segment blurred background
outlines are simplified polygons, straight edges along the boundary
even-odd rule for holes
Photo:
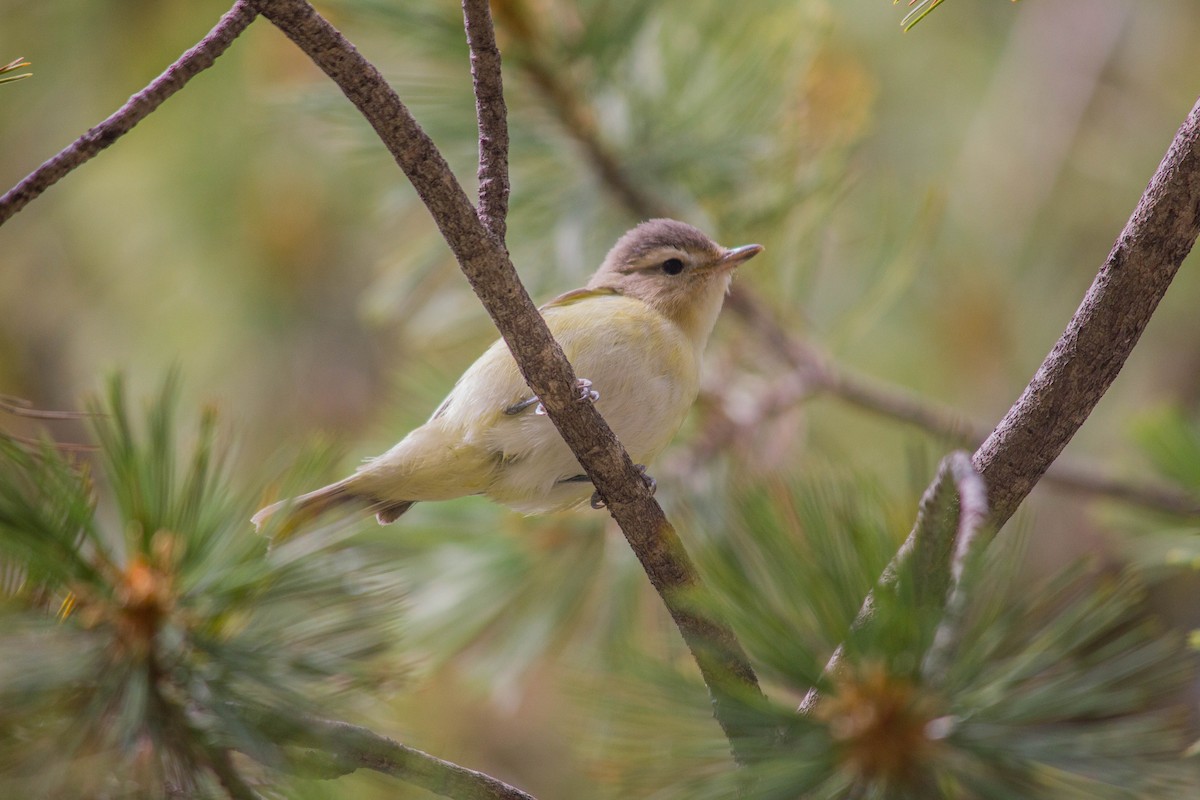
[[[668,213],[699,225],[728,247],[758,241],[767,249],[739,275],[773,323],[842,367],[904,389],[989,430],[1016,398],[1070,317],[1200,90],[1195,61],[1200,5],[1191,0],[948,1],[907,34],[899,26],[905,9],[880,0],[577,0],[494,0],[512,137],[511,255],[533,297],[543,300],[582,284],[618,235],[649,214]],[[366,124],[293,44],[260,19],[214,65],[123,139],[39,198],[0,230],[0,391],[46,408],[76,408],[114,370],[128,375],[136,398],[178,365],[186,408],[216,405],[243,480],[269,486],[292,455],[316,444],[332,445],[345,471],[421,422],[495,333],[421,204]],[[382,532],[408,561],[410,676],[374,724],[399,739],[554,797],[604,796],[606,762],[571,735],[581,720],[580,673],[626,649],[679,654],[641,572],[601,514],[525,519],[476,499],[420,508]],[[745,316],[726,312],[709,347],[705,393],[685,431],[657,469],[659,496],[689,542],[728,515],[730,481],[826,472],[866,476],[885,493],[898,539],[949,440],[847,404],[834,393],[786,383],[790,373]],[[0,89],[0,185],[10,186],[125,101],[208,31],[229,4],[203,0],[0,0],[0,63],[23,55],[35,76]],[[1190,257],[1125,369],[1064,456],[1126,481],[1161,480],[1146,441],[1162,441],[1163,419],[1191,419],[1200,405],[1200,279]],[[339,0],[318,5],[386,75],[472,191],[475,166],[474,108],[458,3]],[[1029,572],[1040,575],[1084,553],[1118,564],[1130,557],[1129,531],[1183,525],[1094,496],[1040,488],[1011,526],[1027,533]],[[337,790],[367,792],[395,785],[355,776]],[[1167,588],[1162,603],[1187,615],[1186,591]],[[79,438],[85,433],[63,422],[56,435]]]

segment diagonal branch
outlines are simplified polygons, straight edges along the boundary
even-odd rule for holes
[[[0,198],[0,226],[55,183],[125,134],[195,76],[212,65],[216,60],[256,17],[247,0],[238,0],[231,9],[223,15],[218,23],[198,44],[191,48],[146,87],[132,96],[122,107],[39,167]]]
[[[617,154],[602,141],[595,110],[581,99],[581,92],[569,80],[567,70],[548,55],[553,46],[539,35],[539,26],[533,16],[537,13],[524,1],[497,4],[496,15],[508,35],[521,46],[513,61],[524,73],[559,121],[565,131],[579,146],[585,158],[602,183],[635,218],[674,217],[667,205],[628,175]]]
[[[968,560],[976,551],[976,543],[981,541],[987,525],[988,510],[986,485],[965,451],[956,451],[943,459],[938,481],[943,483],[946,476],[953,481],[957,504],[952,553],[949,562],[949,595],[944,597],[943,615],[923,663],[923,672],[935,683],[942,682],[960,636],[967,600],[963,579]],[[938,568],[939,575],[946,571]]]
[[[793,371],[773,389],[763,394],[752,418],[719,426],[715,432],[699,444],[705,454],[714,451],[743,430],[755,430],[764,419],[784,412],[817,393],[825,392],[857,408],[903,422],[963,446],[978,448],[991,431],[970,421],[958,410],[938,404],[905,389],[851,370],[821,352],[817,348],[784,330],[763,303],[750,291],[737,286],[725,304],[768,344],[772,351]],[[1081,463],[1060,457],[1046,472],[1044,482],[1064,491],[1097,495],[1154,511],[1183,516],[1200,517],[1200,500],[1190,493],[1160,482],[1131,482],[1110,476]]]
[[[1005,523],[1080,426],[1114,380],[1200,232],[1200,104],[1198,100],[1180,128],[1115,245],[1071,321],[1020,398],[971,459],[987,488],[987,514],[979,530],[986,540]],[[881,577],[880,584],[893,583],[906,559],[912,556],[921,531],[920,514],[914,528]],[[874,599],[869,594],[853,624],[856,628],[871,618]],[[837,668],[843,651],[839,646],[825,667],[826,675]],[[799,710],[810,711],[816,701],[816,689],[809,691]],[[926,493],[933,492],[942,479],[940,475]]]
[[[509,195],[508,154],[509,140],[501,68],[501,55],[496,42],[488,0],[463,0],[464,24],[469,45],[479,134],[479,217],[490,233],[503,245],[506,235],[506,221]]]
[[[938,407],[911,393],[847,370],[783,328],[752,290],[743,284],[734,284],[724,307],[738,316],[804,379],[764,399],[763,410],[775,414],[809,396],[814,388],[829,393],[848,403],[911,424],[975,449],[988,437],[989,429],[972,423],[955,410]],[[496,11],[498,19],[524,48],[513,61],[522,69],[569,136],[580,146],[598,177],[633,217],[678,216],[660,199],[627,176],[616,153],[601,138],[593,109],[580,99],[581,91],[568,80],[567,72],[546,55],[551,50],[529,18],[526,4],[506,3]],[[1099,495],[1152,510],[1187,516],[1200,516],[1200,501],[1168,485],[1126,482],[1073,462],[1058,462],[1046,473],[1046,480],[1064,490]]]
[[[966,559],[984,529],[987,513],[986,489],[966,451],[955,451],[941,460],[933,481],[923,493],[912,530],[879,579],[879,587],[894,586],[911,559],[914,563],[911,571],[920,603],[925,607],[948,608],[947,588],[956,604],[961,602],[961,595],[956,594]],[[943,658],[953,644],[958,617],[949,615],[948,609],[938,630],[942,641],[936,638],[925,660],[930,669],[941,667]],[[852,625],[855,630],[868,623],[874,614],[876,599],[874,590],[866,598]],[[809,714],[820,699],[817,687],[809,689],[798,708],[799,714]],[[832,675],[844,660],[844,645],[839,644],[824,667],[824,675]]]
[[[418,749],[399,743],[363,727],[344,722],[305,716],[302,726],[281,722],[275,725],[275,734],[286,743],[309,749],[306,753],[295,758],[290,765],[291,771],[318,778],[331,779],[362,769],[368,769],[403,780],[445,797],[475,800],[534,800],[532,795],[488,775],[436,757]]]
[[[997,531],[1012,514],[1084,422],[1118,374],[1200,232],[1200,100],[1180,128],[1130,218],[1071,321],[1019,399],[975,453],[974,463],[988,485],[991,529]]]
[[[368,120],[425,203],[469,281],[515,357],[522,374],[594,484],[665,603],[695,659],[714,700],[714,712],[739,760],[746,760],[736,706],[739,698],[762,695],[756,677],[732,630],[686,605],[684,595],[703,591],[698,576],[679,539],[628,456],[593,405],[575,401],[573,371],[526,292],[501,244],[486,230],[443,157],[375,67],[304,0],[250,0],[257,9],[298,45],[337,85]]]

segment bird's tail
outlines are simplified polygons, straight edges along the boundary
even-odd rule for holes
[[[348,480],[343,480],[297,497],[280,501],[262,508],[252,516],[251,520],[257,530],[261,530],[268,518],[282,511],[287,515],[277,529],[276,539],[286,538],[324,513],[340,506],[351,505],[374,512],[380,524],[387,524],[396,520],[413,505],[413,501],[382,501],[355,493],[347,486]]]

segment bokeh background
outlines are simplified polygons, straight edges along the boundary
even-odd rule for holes
[[[846,367],[912,391],[988,427],[1008,409],[1070,317],[1200,88],[1195,59],[1200,7],[1194,0],[950,0],[907,34],[900,27],[903,9],[882,0],[615,0],[494,0],[513,140],[509,249],[532,295],[545,299],[582,283],[613,241],[653,204],[705,228],[727,246],[759,241],[768,249],[740,275],[786,329]],[[129,375],[133,395],[151,390],[173,365],[181,370],[185,407],[217,406],[242,478],[270,487],[289,458],[308,447],[332,446],[344,471],[423,420],[495,333],[421,205],[366,124],[295,47],[261,19],[216,64],[114,146],[51,189],[0,230],[0,391],[46,408],[75,408],[114,370]],[[666,625],[617,534],[595,514],[527,520],[474,499],[418,509],[386,534],[410,560],[408,630],[413,658],[377,726],[405,741],[556,797],[585,797],[605,780],[573,736],[581,723],[579,664],[612,657],[613,648],[660,647]],[[787,376],[750,327],[726,315],[709,350],[705,400],[656,475],[667,510],[699,528],[722,518],[721,488],[732,474],[770,476],[830,471],[867,475],[893,497],[899,537],[946,442],[819,393],[741,429],[734,440],[696,456],[720,409],[734,417]],[[0,88],[0,182],[7,187],[116,108],[208,30],[228,4],[203,0],[0,0],[0,62],[24,55],[35,77]],[[394,85],[469,187],[474,185],[474,107],[457,3],[340,0],[319,5]],[[1191,256],[1119,379],[1065,454],[1127,481],[1157,480],[1138,434],[1167,414],[1193,415],[1200,403],[1200,282]],[[1130,557],[1128,531],[1150,523],[1112,501],[1039,489],[1013,526],[1028,534],[1028,570],[1043,573],[1084,553],[1117,563]],[[585,142],[600,146],[638,193],[634,199],[603,178]],[[1176,587],[1161,601],[1187,619],[1189,593]],[[85,432],[65,422],[54,433],[68,440]],[[353,777],[362,793],[388,785]]]

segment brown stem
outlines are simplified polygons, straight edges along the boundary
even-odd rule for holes
[[[533,796],[491,776],[441,759],[378,734],[366,728],[344,722],[306,717],[301,728],[283,724],[275,733],[287,742],[316,750],[307,758],[298,758],[297,772],[309,767],[316,777],[333,778],[362,769],[368,769],[404,780],[442,796],[466,800],[534,800]]]
[[[977,541],[982,541],[982,534],[986,531],[988,512],[986,485],[974,467],[970,456],[964,451],[956,451],[944,459],[939,474],[939,481],[944,481],[947,476],[954,484],[957,518],[949,567],[950,588],[949,595],[945,597],[943,615],[924,660],[923,671],[933,683],[940,684],[944,681],[948,665],[958,642],[966,607],[967,596],[962,582],[968,559],[972,554]],[[937,574],[945,574],[945,569],[939,569]]]
[[[974,463],[988,485],[991,527],[994,531],[1004,524],[1077,431],[1115,379],[1200,232],[1200,100],[1180,128],[1138,204],[1071,321],[1019,399],[975,453]]]
[[[576,402],[574,372],[524,289],[503,247],[489,234],[438,150],[380,74],[346,39],[303,0],[252,0],[255,6],[301,48],[333,80],[372,125],[426,205],[475,291],[513,354],[524,377],[606,503],[682,633],[713,696],[715,716],[729,738],[736,756],[743,761],[741,730],[734,707],[739,697],[762,694],[749,661],[731,629],[690,609],[684,596],[702,591],[697,574],[678,537],[620,443],[592,404]]]
[[[254,790],[233,764],[229,750],[212,742],[208,732],[199,730],[189,719],[185,710],[169,697],[163,686],[165,676],[157,655],[152,650],[147,670],[151,676],[149,694],[150,703],[163,722],[161,735],[166,738],[169,747],[177,748],[178,753],[193,761],[193,767],[203,767],[212,773],[231,800],[263,800],[262,796]]]
[[[1200,232],[1200,100],[1180,128],[1110,254],[1071,321],[1020,398],[971,459],[987,487],[988,514],[981,531],[985,537],[999,530],[1081,425],[1118,373]],[[919,540],[920,514],[915,527],[881,577],[880,584],[891,583]],[[874,595],[868,595],[854,623],[857,628],[871,617]],[[839,646],[825,667],[826,674],[837,668],[843,651]],[[810,690],[799,710],[809,711],[817,699],[815,690]],[[940,484],[938,479],[926,494]]]
[[[25,418],[49,421],[85,419],[97,416],[92,412],[62,411],[35,409],[30,402],[22,398],[0,395],[0,413],[6,413],[11,415]]]
[[[39,167],[0,198],[0,226],[55,183],[125,134],[195,76],[212,65],[215,61],[255,18],[256,14],[247,0],[238,0],[231,9],[223,15],[217,25],[196,45],[187,51],[144,89],[133,95],[122,107]]]
[[[908,390],[853,371],[783,329],[763,303],[748,290],[735,286],[725,305],[746,323],[794,373],[773,390],[764,393],[758,409],[764,419],[782,412],[818,393],[827,393],[861,409],[910,424],[961,445],[976,448],[987,438],[989,430],[972,422],[955,409],[935,403]],[[1061,458],[1046,471],[1044,482],[1064,491],[1096,495],[1155,511],[1184,516],[1200,516],[1200,501],[1193,495],[1169,485],[1146,482],[1134,483],[1108,476],[1082,464]],[[717,434],[702,443],[710,450],[719,449],[723,440],[736,436],[743,426],[753,430],[763,419],[750,419],[741,424],[719,426]]]
[[[953,409],[939,407],[916,395],[844,369],[786,331],[749,288],[735,284],[725,306],[748,323],[791,366],[801,373],[807,386],[793,387],[798,402],[817,388],[859,407],[903,421],[965,445],[977,448],[988,436],[988,429],[974,424]],[[601,140],[592,111],[579,98],[580,92],[549,59],[532,23],[524,17],[523,3],[505,3],[505,15],[501,17],[512,35],[526,45],[516,64],[525,70],[569,135],[582,147],[598,176],[634,217],[675,216],[671,209],[627,177],[616,154]],[[1101,474],[1081,465],[1063,461],[1050,468],[1045,481],[1068,491],[1096,494],[1157,511],[1189,516],[1200,516],[1200,501],[1172,487],[1153,484],[1133,484]],[[764,407],[774,411],[788,407],[780,395]]]
[[[469,46],[479,133],[479,217],[490,233],[502,244],[505,240],[509,193],[507,112],[503,92],[500,51],[497,46],[488,0],[463,0],[464,24]]]
[[[579,145],[591,167],[617,199],[638,219],[675,216],[668,206],[628,176],[616,154],[603,142],[593,109],[580,99],[581,92],[569,82],[566,69],[548,56],[550,44],[541,37],[534,12],[521,0],[498,6],[497,17],[513,39],[523,45],[513,62],[525,73],[569,136]]]
[[[894,586],[911,560],[911,573],[920,604],[946,608],[948,586],[956,590],[969,552],[986,529],[987,510],[986,488],[965,451],[955,451],[941,461],[933,481],[926,489],[920,501],[912,530],[880,577],[879,586]],[[930,649],[934,661],[927,663],[931,669],[940,669],[956,634],[958,617],[944,613],[939,630],[943,639]],[[869,622],[874,613],[876,599],[874,590],[867,595],[852,625],[856,630]],[[844,659],[844,645],[839,644],[824,667],[824,675],[831,675],[838,669]],[[820,699],[817,687],[809,689],[798,708],[799,714],[809,714]],[[955,603],[961,603],[961,596],[951,592]]]

